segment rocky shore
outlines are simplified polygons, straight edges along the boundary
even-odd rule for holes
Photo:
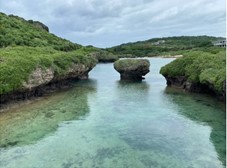
[[[219,92],[214,88],[215,87],[211,84],[206,83],[208,84],[195,83],[190,81],[184,76],[180,76],[172,77],[164,76],[167,82],[166,81],[167,85],[168,86],[183,89],[190,92],[201,93],[205,93],[211,95],[215,97],[221,101],[226,101],[226,91],[225,89],[221,92]],[[223,88],[227,88],[226,87],[226,82],[223,83]]]
[[[8,93],[2,94],[0,96],[0,108],[5,104],[11,101],[20,100],[25,100],[29,98],[34,97],[42,96],[44,93],[53,92],[53,91],[61,88],[70,87],[72,82],[81,79],[87,79],[89,71],[96,65],[94,64],[90,65],[90,66],[82,64],[73,64],[61,75],[56,75],[56,74],[52,68],[43,69],[39,68],[38,68],[32,72],[29,76],[28,80],[24,81],[22,87],[19,89]]]
[[[160,69],[160,73],[166,78],[167,84],[169,86],[181,88],[191,92],[206,93],[213,96],[222,101],[226,101],[226,55],[224,51],[220,51],[216,53],[212,53],[199,51],[195,51],[184,55],[182,58],[178,58],[168,64],[164,66]]]

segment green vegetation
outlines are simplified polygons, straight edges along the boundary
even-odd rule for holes
[[[0,60],[1,64],[0,73],[1,74],[0,79],[0,94],[2,94],[13,91],[19,89],[22,85],[22,83],[28,79],[30,73],[38,67],[43,69],[48,68],[52,68],[56,76],[60,76],[74,63],[80,63],[86,65],[84,66],[93,67],[96,63],[96,59],[88,55],[89,51],[85,51],[87,50],[83,48],[82,49],[70,52],[60,52],[55,50],[51,48],[29,47],[8,47],[4,49],[0,49]]]
[[[150,64],[148,60],[144,59],[123,59],[116,61],[114,64],[115,70],[116,68],[119,72],[122,71],[137,69],[139,66],[148,68],[149,69]]]
[[[167,77],[175,77],[184,76],[190,81],[194,83],[199,83],[207,85],[218,93],[225,93],[226,68],[225,59],[225,48],[216,47],[211,43],[224,38],[204,36],[182,36],[180,37],[156,38],[145,41],[141,41],[133,43],[124,44],[107,49],[106,50],[112,52],[120,57],[141,57],[164,56],[168,56],[183,55],[184,57],[176,60],[161,69],[160,73]]]
[[[114,69],[120,73],[121,79],[122,80],[127,80],[140,81],[144,79],[144,77],[143,76],[147,74],[149,72],[149,68],[150,64],[149,60],[145,59],[122,59],[115,62],[114,63]]]
[[[117,55],[119,55],[119,57],[149,57],[163,55],[177,55],[186,53],[191,51],[192,50],[200,51],[207,50],[224,50],[222,49],[217,47],[213,47],[212,48],[213,44],[211,43],[221,38],[214,37],[204,36],[183,36],[179,37],[174,37],[160,38],[156,38],[144,41],[134,42],[136,43],[130,43],[124,44],[110,48],[106,50],[109,51]]]
[[[67,40],[58,37],[37,26],[36,22],[32,21],[27,21],[22,18],[15,16],[8,16],[2,13],[0,13],[0,48],[10,46],[22,46],[43,47],[47,47],[45,46],[51,47],[56,50],[63,51],[70,51],[78,49],[82,47],[81,45],[75,44]]]
[[[113,54],[110,52],[104,50],[100,50],[92,53],[94,57],[95,56],[98,60],[100,62],[106,63],[109,62],[113,62],[117,60],[118,60],[118,56]]]
[[[55,77],[63,75],[73,63],[79,63],[83,64],[88,67],[93,67],[97,62],[96,58],[91,55],[92,52],[95,52],[101,50],[94,47],[84,47],[80,45],[76,44],[64,39],[58,37],[48,32],[49,28],[40,22],[31,20],[27,21],[22,18],[16,16],[10,15],[8,16],[0,12],[0,65],[1,63],[0,72],[0,94],[3,94],[18,90],[22,87],[23,82],[27,80],[32,71],[33,71],[38,67],[42,69],[51,68],[54,72]]]
[[[8,16],[0,12],[0,62],[1,66],[0,71],[0,94],[7,93],[18,89],[22,86],[22,82],[28,79],[30,73],[38,67],[45,69],[46,68],[52,68],[57,76],[63,75],[72,63],[81,63],[90,67],[97,63],[95,57],[101,62],[112,62],[117,60],[118,56],[123,57],[139,57],[161,55],[175,55],[182,54],[186,56],[182,59],[178,59],[173,63],[161,69],[161,73],[163,74],[175,76],[187,76],[189,80],[204,83],[208,83],[214,85],[215,89],[219,91],[223,90],[223,82],[225,79],[225,55],[224,53],[225,49],[212,46],[212,42],[220,38],[204,36],[192,37],[183,36],[181,37],[159,38],[151,39],[146,41],[124,44],[104,50],[90,46],[84,47],[64,39],[58,37],[48,32],[49,28],[40,22],[31,20],[27,21],[22,18],[12,15]],[[127,67],[129,65],[121,65],[119,62],[119,66]],[[129,64],[132,66],[134,62],[132,60]]]
[[[182,58],[177,59],[172,62],[161,68],[160,73],[165,76],[168,77],[172,77],[183,76],[187,77],[188,80],[194,83],[198,83],[205,84],[209,86],[211,86],[219,93],[224,92],[225,88],[226,72],[226,56],[225,51],[221,51],[214,54],[210,53],[210,50],[209,52],[199,51],[190,51],[192,52],[185,53],[184,57]]]

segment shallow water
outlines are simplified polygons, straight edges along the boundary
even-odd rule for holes
[[[90,79],[75,83],[73,88],[46,96],[22,107],[0,114],[0,168],[96,168],[157,168],[218,168],[225,167],[225,131],[226,125],[225,114],[225,106],[208,96],[196,94],[190,94],[177,90],[166,87],[165,80],[159,73],[159,68],[174,59],[151,58],[151,72],[147,75],[145,81],[133,83],[119,81],[119,75],[113,68],[113,64],[99,64],[90,73]]]

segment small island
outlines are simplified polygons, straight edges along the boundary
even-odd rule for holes
[[[114,69],[119,72],[121,76],[121,80],[133,80],[138,81],[142,80],[147,73],[149,73],[149,69],[150,65],[149,60],[145,59],[121,59],[123,60],[119,60],[114,63]]]

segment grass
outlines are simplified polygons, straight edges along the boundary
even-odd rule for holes
[[[212,87],[219,93],[224,92],[225,88],[224,84],[226,80],[226,56],[225,51],[221,51],[214,54],[213,54],[208,51],[209,52],[199,51],[191,51],[189,52],[184,54],[184,57],[175,60],[169,64],[161,68],[160,73],[165,76],[170,77],[185,76],[190,82],[205,84]]]
[[[92,57],[90,53],[101,50],[91,46],[89,47],[84,47],[82,46],[56,36],[48,32],[48,27],[39,22],[30,20],[28,22],[24,19],[17,16],[9,15],[9,16],[3,13],[0,13],[0,65],[1,63],[0,72],[0,94],[4,94],[19,90],[21,89],[24,81],[28,80],[29,76],[31,72],[38,68],[44,69],[49,68],[53,69],[55,77],[65,75],[69,67],[73,64],[83,64],[88,67],[93,67],[97,62],[96,58]]]
[[[70,51],[78,49],[82,47],[81,45],[76,44],[64,39],[58,37],[53,34],[50,33],[45,30],[40,28],[33,24],[33,22],[24,20],[25,19],[15,16],[8,16],[3,13],[0,13],[0,48],[6,47],[9,46],[22,46],[41,47],[45,47],[47,46],[59,51]]]
[[[117,60],[118,60],[118,56],[113,54],[113,53],[103,50],[100,50],[94,53],[96,57],[99,61],[100,62],[105,62],[103,63],[108,62],[113,62]]]
[[[124,44],[103,50],[92,46],[84,47],[64,39],[58,37],[48,32],[48,28],[42,28],[41,23],[32,20],[28,21],[22,18],[15,16],[8,16],[4,13],[0,13],[0,75],[0,94],[5,94],[20,89],[22,86],[23,81],[26,81],[32,71],[39,67],[43,69],[48,68],[52,68],[54,71],[56,76],[64,75],[67,69],[74,63],[81,63],[87,66],[92,67],[96,62],[96,58],[101,62],[108,62],[117,60],[118,56],[123,57],[138,57],[164,55],[177,55],[181,54],[185,55],[182,59],[178,59],[161,69],[161,74],[169,76],[187,76],[190,81],[203,83],[213,85],[215,89],[219,91],[223,90],[223,81],[225,81],[225,49],[212,46],[212,42],[220,38],[215,37],[203,36],[187,36],[149,39],[150,40]],[[121,68],[125,68],[132,67],[138,63],[138,60],[130,60],[123,62],[120,61],[115,64]],[[154,44],[163,39],[165,42],[158,45]]]
[[[164,55],[180,55],[184,53],[188,52],[192,50],[203,51],[211,50],[211,52],[215,51],[216,50],[223,50],[217,47],[214,48],[212,42],[222,38],[207,36],[181,36],[179,37],[155,38],[144,41],[140,41],[132,43],[128,43],[113,47],[109,48],[107,48],[107,50],[120,57],[150,57]],[[163,43],[157,44],[155,43],[160,41],[164,41]]]
[[[137,67],[141,66],[146,67],[149,69],[150,64],[148,60],[144,59],[121,59],[123,60],[119,60],[114,63],[114,68],[118,70],[119,71],[124,71],[132,69],[132,70],[137,69]]]
[[[39,67],[43,69],[47,68],[51,68],[54,70],[55,76],[60,76],[64,74],[70,66],[74,63],[80,63],[86,65],[84,66],[93,67],[97,62],[95,58],[89,55],[90,51],[83,48],[79,50],[68,52],[63,52],[57,51],[51,48],[37,47],[28,47],[22,46],[24,47],[8,47],[0,50],[0,60],[1,64],[0,73],[1,74],[0,79],[0,94],[11,92],[19,89],[22,87],[22,83],[27,80],[32,71]]]

